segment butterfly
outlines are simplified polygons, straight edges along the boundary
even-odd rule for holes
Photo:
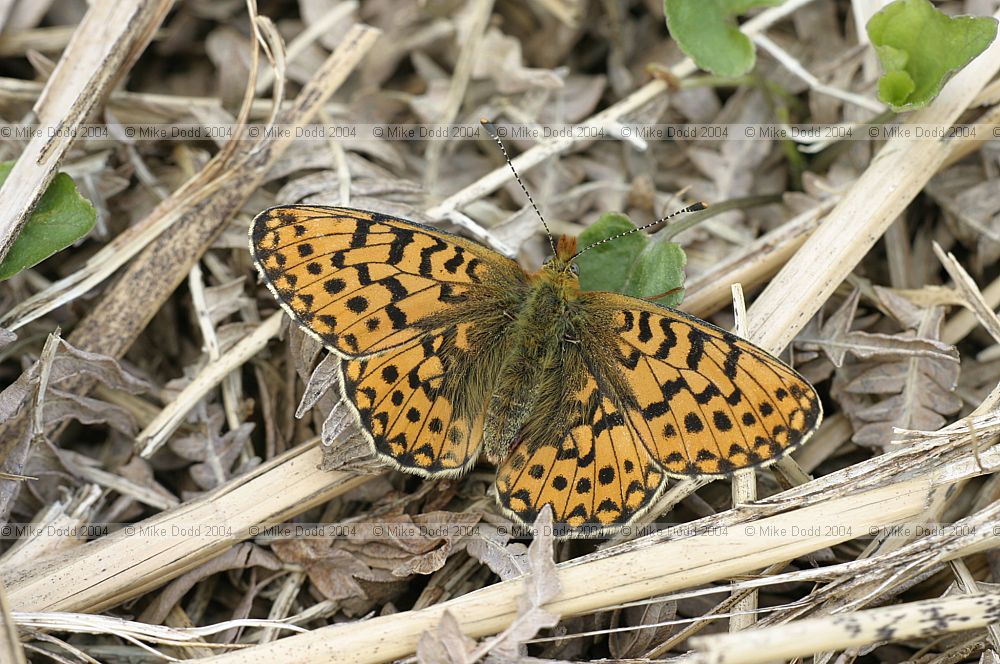
[[[536,272],[528,273],[512,260],[471,240],[394,216],[352,208],[292,205],[271,208],[254,217],[249,232],[251,253],[266,285],[293,320],[339,357],[341,394],[376,455],[397,469],[425,477],[457,477],[469,471],[481,455],[497,467],[496,496],[503,512],[518,522],[531,524],[545,504],[570,532],[599,531],[634,520],[650,508],[671,477],[715,477],[771,463],[808,439],[821,421],[821,403],[813,387],[790,367],[738,336],[682,312],[616,293],[580,291],[574,238],[560,237],[553,256]]]

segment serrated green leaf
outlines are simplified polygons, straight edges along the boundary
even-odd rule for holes
[[[91,203],[80,195],[71,177],[63,173],[58,173],[49,185],[0,266],[0,280],[5,280],[21,271],[34,265],[72,244],[90,232],[96,222],[96,212]],[[0,163],[0,187],[13,168],[13,162]]]
[[[868,35],[878,54],[884,73],[879,82],[879,98],[897,112],[923,107],[936,97],[947,80],[955,73],[984,51],[997,35],[997,20],[991,17],[950,17],[939,11],[927,0],[896,0],[874,15],[867,24]]]
[[[676,306],[683,298],[684,267],[687,258],[680,246],[671,242],[652,240],[642,233],[633,233],[589,249],[578,258],[581,288],[586,291],[613,291],[634,297],[647,298],[670,293],[653,301],[661,306]],[[577,241],[580,249],[616,235],[635,229],[635,225],[625,216],[617,213],[606,213],[594,224],[583,231]]]
[[[734,77],[742,75],[754,68],[755,52],[751,40],[741,32],[735,18],[753,8],[779,5],[784,0],[703,0],[696,2],[689,0],[664,0],[664,10],[669,31],[683,52],[690,57],[701,68],[719,76]]]

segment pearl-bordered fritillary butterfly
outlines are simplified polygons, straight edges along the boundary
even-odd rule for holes
[[[400,470],[428,477],[457,477],[470,470],[482,453],[497,467],[496,492],[503,512],[521,522],[532,523],[544,505],[551,505],[555,522],[580,530],[629,523],[650,507],[666,484],[666,477],[716,477],[775,461],[811,436],[823,414],[814,387],[784,363],[733,334],[681,312],[617,293],[580,291],[574,239],[560,238],[555,254],[535,273],[527,273],[516,262],[463,237],[385,214],[349,208],[293,205],[270,208],[253,218],[249,247],[261,275],[283,308],[304,329],[340,357],[341,391],[376,455]]]

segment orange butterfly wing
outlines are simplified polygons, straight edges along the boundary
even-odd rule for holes
[[[528,431],[498,472],[497,489],[504,511],[530,523],[545,504],[551,504],[557,521],[578,527],[628,523],[648,509],[664,486],[664,475],[701,477],[728,475],[738,469],[769,464],[806,440],[819,424],[822,414],[820,401],[811,385],[791,369],[762,350],[728,332],[677,311],[661,308],[637,299],[610,293],[585,293],[581,304],[587,312],[588,325],[574,331],[581,341],[567,348],[564,358],[567,409],[561,414],[567,420],[563,431],[540,429]]]
[[[421,475],[457,476],[462,474],[475,463],[481,449],[486,400],[485,385],[469,381],[467,372],[480,358],[474,350],[461,344],[460,328],[454,326],[436,330],[424,337],[420,343],[399,347],[370,358],[343,360],[341,387],[344,398],[352,407],[375,453],[397,468]]]
[[[376,453],[398,467],[421,475],[460,475],[474,463],[482,445],[484,414],[492,396],[492,371],[502,366],[519,337],[510,333],[511,317],[532,287],[518,264],[474,242],[394,217],[348,208],[290,206],[273,208],[256,216],[251,227],[251,251],[264,280],[294,320],[343,358],[341,389]],[[540,389],[554,397],[527,420],[515,446],[496,474],[499,501],[507,514],[530,523],[544,504],[553,505],[556,520],[577,527],[627,523],[646,511],[665,485],[664,476],[713,476],[771,462],[808,438],[821,419],[820,403],[812,387],[795,372],[765,352],[710,324],[636,299],[608,293],[585,293],[572,305],[586,314],[563,346],[561,365]]]
[[[498,366],[511,337],[503,333],[511,321],[503,312],[517,304],[528,278],[516,263],[474,242],[402,219],[363,210],[314,206],[287,206],[269,209],[256,216],[250,228],[251,252],[264,279],[280,303],[298,324],[341,357],[341,390],[376,454],[396,467],[421,475],[459,475],[475,462],[481,446],[483,421],[490,383],[482,378],[482,366]]]
[[[639,432],[629,422],[614,398],[599,388],[597,379],[588,370],[567,378],[566,403],[573,405],[569,421],[561,424],[563,431],[525,432],[521,441],[498,470],[496,484],[499,502],[504,512],[521,522],[532,523],[545,503],[551,505],[555,524],[567,524],[573,528],[592,526],[599,529],[605,526],[630,522],[648,509],[665,484],[663,472]]]
[[[436,326],[435,316],[448,314],[449,307],[474,295],[482,297],[485,285],[520,283],[527,279],[519,266],[513,261],[474,242],[409,221],[369,211],[324,206],[285,206],[268,209],[255,217],[250,228],[250,252],[268,287],[293,319],[308,332],[343,357],[364,357],[411,343]]]
[[[725,476],[738,469],[769,464],[807,440],[822,419],[821,403],[813,387],[794,370],[761,349],[731,333],[677,311],[670,311],[625,296],[601,294],[600,302],[611,315],[613,328],[618,338],[617,363],[627,377],[634,396],[628,419],[639,429],[651,452],[668,474],[678,476]]]

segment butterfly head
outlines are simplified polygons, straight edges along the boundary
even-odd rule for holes
[[[555,254],[546,260],[543,266],[543,270],[553,273],[561,274],[565,274],[575,278],[579,273],[579,269],[575,261],[577,254],[577,242],[575,237],[564,235],[559,237],[555,244]]]
[[[579,284],[579,268],[575,261],[576,251],[576,238],[568,236],[561,236],[555,244],[556,248],[555,254],[545,261],[539,271],[533,277],[543,283],[547,283],[564,299],[573,299],[580,289]]]

